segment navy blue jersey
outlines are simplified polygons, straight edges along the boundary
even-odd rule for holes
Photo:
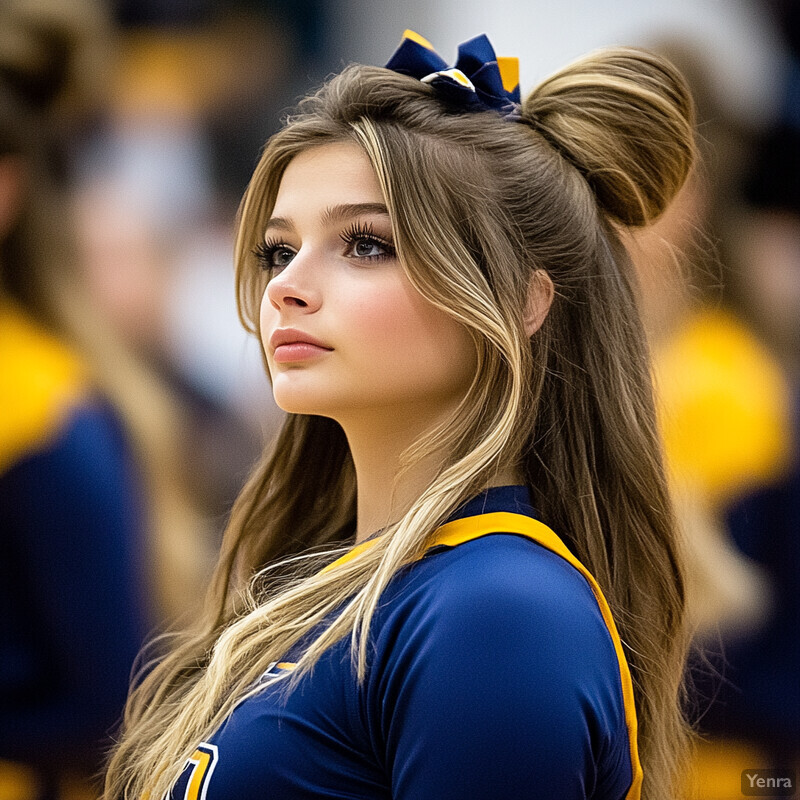
[[[549,528],[536,520],[525,486],[489,489],[462,507],[436,534],[435,544],[420,560],[402,569],[391,581],[374,616],[367,676],[361,684],[354,675],[347,638],[328,650],[288,696],[279,681],[241,703],[208,741],[199,745],[172,794],[173,800],[235,800],[346,798],[413,800],[481,798],[539,798],[615,800],[639,798],[641,775],[636,749],[636,725],[630,677],[612,619],[596,583]],[[291,653],[271,671],[291,668]]]

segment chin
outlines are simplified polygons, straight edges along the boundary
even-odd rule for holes
[[[276,405],[286,413],[321,416],[332,416],[332,411],[330,403],[325,402],[325,398],[321,397],[319,393],[314,393],[294,391],[288,391],[283,388],[273,388],[273,395]]]
[[[296,398],[282,398],[274,393],[274,399],[277,406],[283,411],[290,414],[315,415],[320,415],[318,404],[311,402],[304,402]]]

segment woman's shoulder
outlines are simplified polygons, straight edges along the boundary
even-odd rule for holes
[[[40,325],[17,306],[4,302],[0,305],[0,403],[4,413],[0,422],[0,472],[25,454],[50,441],[64,426],[71,413],[90,393],[87,370],[79,355]]]
[[[589,650],[614,668],[616,662],[613,641],[596,594],[585,573],[563,555],[526,536],[499,532],[480,536],[452,547],[433,547],[421,561],[404,570],[391,584],[382,604],[382,622],[391,630],[390,639],[418,640],[421,630],[426,638],[439,638],[445,647],[452,637],[479,636],[494,640],[503,648],[540,647],[548,640],[559,643],[557,650],[565,650],[565,635],[570,640],[566,647],[572,654],[581,649]]]
[[[453,546],[434,545],[419,564],[420,570],[428,579],[429,590],[444,603],[470,601],[478,601],[487,596],[498,602],[519,603],[527,606],[532,604],[548,606],[569,600],[579,604],[596,605],[591,588],[579,570],[560,554],[535,539],[521,534],[498,531],[478,536]]]
[[[384,735],[391,757],[395,741],[401,754],[406,734],[412,749],[429,733],[432,746],[443,737],[466,742],[463,752],[472,754],[456,768],[468,771],[489,755],[498,756],[497,742],[530,742],[540,756],[537,764],[561,775],[609,774],[609,764],[624,764],[629,752],[626,702],[621,669],[612,635],[590,582],[580,569],[560,554],[525,536],[496,532],[447,548],[436,549],[399,575],[380,610],[365,698],[366,718]],[[630,784],[630,769],[620,769],[620,783]]]

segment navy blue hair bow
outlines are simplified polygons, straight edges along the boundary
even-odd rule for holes
[[[486,35],[481,35],[459,45],[456,65],[451,69],[436,52],[428,41],[411,30],[406,30],[400,45],[386,65],[388,69],[413,77],[432,85],[443,99],[455,106],[468,111],[480,111],[493,110],[510,119],[518,119],[520,99],[518,58],[498,58]]]

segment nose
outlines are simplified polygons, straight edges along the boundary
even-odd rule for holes
[[[307,313],[311,313],[319,308],[321,301],[321,292],[312,267],[312,257],[310,253],[304,253],[300,251],[282,271],[268,282],[265,293],[265,297],[275,310],[281,311],[290,308],[300,309]]]

